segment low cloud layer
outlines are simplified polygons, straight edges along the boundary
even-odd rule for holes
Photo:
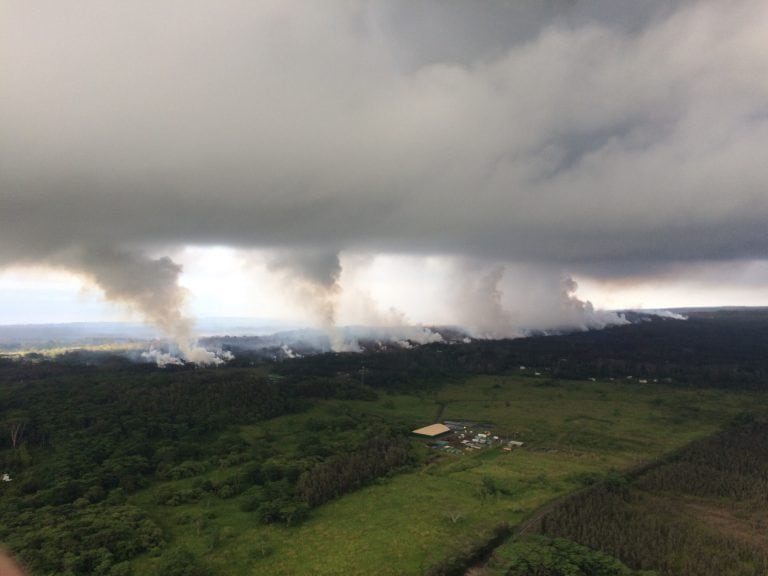
[[[547,310],[558,309],[571,324],[593,315],[587,304],[569,304],[568,273],[610,278],[637,277],[708,262],[763,260],[768,249],[765,151],[768,141],[768,4],[757,0],[664,2],[551,0],[514,2],[294,2],[112,1],[35,2],[0,0],[0,102],[0,266],[30,263],[67,267],[91,276],[109,298],[128,304],[194,350],[176,266],[166,255],[186,245],[218,245],[274,251],[273,268],[318,294],[320,323],[332,324],[340,253],[445,255],[485,271],[465,278],[466,290],[488,296],[475,318],[479,331],[516,310],[500,309],[499,273],[509,267],[552,270]]]

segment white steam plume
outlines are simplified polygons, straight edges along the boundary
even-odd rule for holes
[[[153,347],[152,347],[147,351],[142,352],[141,357],[149,361],[155,362],[157,366],[162,368],[171,365],[183,365],[183,361],[178,357],[168,352],[164,352]]]
[[[521,337],[533,331],[584,330],[628,323],[624,317],[613,312],[596,310],[590,302],[580,300],[575,294],[578,286],[572,278],[553,268],[520,264],[504,266],[463,261],[456,262],[456,276],[454,299],[459,323],[466,328],[473,337],[480,338]]]
[[[583,330],[594,329],[601,329],[611,325],[618,325],[630,323],[623,315],[610,311],[596,310],[590,301],[582,301],[575,295],[579,285],[569,276],[564,276],[561,283],[562,288],[561,297],[560,316],[565,328],[574,328]]]
[[[652,315],[657,317],[678,320],[686,320],[689,318],[687,316],[669,310],[659,309],[643,309],[638,311],[644,314]]]
[[[428,328],[411,322],[405,313],[393,306],[383,308],[368,290],[355,286],[348,287],[345,282],[344,289],[339,308],[343,317],[354,319],[354,323],[366,327],[355,330],[357,338],[377,339],[395,343],[402,347],[411,347],[412,343],[418,345],[443,341],[442,335]],[[355,277],[344,277],[354,283]]]

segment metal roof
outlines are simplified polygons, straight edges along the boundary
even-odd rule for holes
[[[432,437],[440,435],[451,431],[451,429],[444,425],[445,424],[438,423],[427,426],[414,430],[413,429],[413,433],[419,435]]]

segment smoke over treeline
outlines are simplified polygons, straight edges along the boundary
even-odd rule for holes
[[[1,0],[0,58],[0,267],[35,265],[73,270],[98,286],[106,298],[130,308],[174,340],[182,359],[205,364],[222,360],[197,344],[176,254],[186,246],[224,246],[267,254],[266,270],[282,279],[287,294],[343,348],[336,329],[344,299],[366,287],[344,285],[344,259],[366,260],[381,254],[444,259],[449,272],[440,297],[456,321],[478,336],[512,336],[533,328],[590,328],[623,322],[618,315],[598,311],[575,296],[574,276],[622,283],[708,266],[765,260],[768,168],[760,153],[768,147],[768,51],[768,5],[754,0],[544,2],[422,3],[367,0],[314,3],[283,1],[114,1],[30,2]],[[374,301],[367,309],[388,325],[412,323],[406,313]]]

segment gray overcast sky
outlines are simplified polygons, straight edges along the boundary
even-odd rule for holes
[[[768,244],[768,3],[758,0],[670,2],[658,0],[380,1],[296,2],[284,1],[0,1],[0,264],[45,263],[79,271],[92,278],[110,298],[130,302],[158,324],[177,323],[151,307],[175,307],[179,267],[171,258],[181,247],[214,245],[276,251],[268,267],[320,285],[331,286],[340,273],[337,253],[439,255],[487,265],[529,265],[618,282],[664,275],[701,264],[764,261]]]

